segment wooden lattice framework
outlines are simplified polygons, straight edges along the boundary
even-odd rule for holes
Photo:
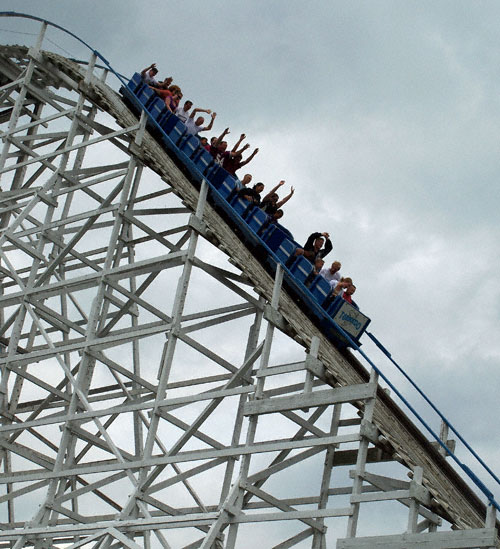
[[[377,385],[377,372],[368,373],[351,353],[339,353],[283,289],[281,270],[272,278],[207,200],[207,183],[198,191],[147,130],[145,113],[138,119],[106,83],[109,71],[96,68],[95,53],[82,65],[41,49],[47,24],[43,24],[37,44],[33,48],[5,46],[0,49],[0,119],[3,141],[1,153],[0,314],[1,377],[0,473],[0,547],[70,548],[151,547],[296,547],[340,547],[492,547],[496,544],[495,512],[480,501],[440,454]],[[394,531],[372,530],[369,507],[391,505]]]

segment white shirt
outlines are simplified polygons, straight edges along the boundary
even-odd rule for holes
[[[339,271],[338,271],[333,274],[331,272],[329,267],[324,267],[320,272],[321,275],[329,281],[332,287],[336,286],[336,282],[340,281],[341,276]]]
[[[199,131],[201,131],[206,128],[202,127],[204,126],[199,126],[195,124],[195,120],[193,118],[189,117],[186,121],[185,123],[187,130],[186,130],[188,134],[192,135],[196,135]]]
[[[149,74],[150,71],[147,71],[144,75],[143,79],[145,83],[151,86],[156,87],[158,86],[158,83],[156,79]]]
[[[179,105],[176,110],[175,113],[180,120],[184,123],[186,124],[187,121],[190,115],[189,110],[187,111],[184,110],[184,106],[183,105],[181,106]]]

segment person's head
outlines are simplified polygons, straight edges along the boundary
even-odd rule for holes
[[[213,146],[217,140],[217,136],[216,138],[215,136],[210,139],[210,144]]]
[[[168,89],[172,83],[173,82],[173,78],[171,77],[166,77],[161,84],[162,87],[166,89]]]
[[[200,117],[196,118],[195,122],[196,126],[202,126],[204,122],[204,118],[203,117]]]
[[[207,146],[208,142],[208,139],[205,137],[201,137],[200,140],[200,145],[203,147]]]
[[[226,151],[227,147],[227,141],[221,141],[221,142],[218,147],[219,151],[223,152]]]
[[[283,217],[284,213],[282,209],[278,209],[277,211],[273,213],[272,218],[277,221]]]
[[[356,289],[356,288],[352,283],[345,289],[345,293],[349,295],[353,295],[355,293]]]
[[[345,289],[353,283],[351,278],[349,277],[342,277],[340,280],[340,282]]]
[[[149,70],[149,74],[152,78],[153,77],[158,73],[158,69],[154,67]]]
[[[255,184],[253,188],[256,192],[260,194],[263,190],[264,188],[264,184],[261,182],[259,182]]]
[[[273,193],[270,197],[270,201],[274,204],[278,203],[279,197],[277,193]]]
[[[193,104],[190,100],[186,100],[184,104],[183,109],[185,112],[189,111],[193,105]]]
[[[252,175],[250,174],[245,174],[242,179],[241,181],[243,185],[247,185],[251,182],[252,178]]]
[[[320,250],[322,247],[325,241],[323,237],[319,237],[315,239],[313,245],[314,249],[316,252]]]
[[[334,261],[331,266],[330,269],[331,274],[335,274],[336,273],[340,270],[341,266],[341,263],[338,261]]]
[[[318,258],[315,259],[314,267],[316,272],[319,272],[324,266],[324,261],[323,259],[318,257]]]
[[[172,85],[168,88],[172,93],[173,94],[180,93],[181,91],[180,87],[176,85]]]

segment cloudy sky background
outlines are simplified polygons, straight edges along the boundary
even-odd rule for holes
[[[233,140],[243,131],[260,152],[247,170],[270,186],[283,179],[297,191],[286,207],[284,222],[301,242],[314,230],[331,232],[335,250],[328,258],[342,261],[342,274],[352,276],[357,286],[356,301],[372,320],[371,329],[495,471],[500,462],[498,417],[499,405],[500,330],[499,189],[500,98],[499,93],[500,3],[492,1],[323,1],[181,2],[79,2],[3,0],[2,9],[34,14],[66,27],[100,51],[118,72],[129,75],[155,61],[162,76],[172,75],[195,105],[218,111],[214,135],[229,126]],[[25,43],[29,38],[9,31],[35,32],[35,27],[0,20],[0,38],[3,43]],[[55,34],[54,52],[79,56],[75,43]],[[363,349],[377,357],[367,341]],[[393,371],[381,361],[390,376]]]

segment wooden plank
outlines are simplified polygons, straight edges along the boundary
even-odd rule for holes
[[[244,406],[244,415],[263,414],[294,410],[303,408],[364,400],[373,397],[376,387],[370,383],[319,391],[306,394],[300,394],[289,397],[282,397],[267,399],[257,400],[249,402]]]
[[[454,549],[465,549],[487,547],[491,547],[496,545],[496,529],[485,529],[461,530],[446,532],[438,532],[415,534],[407,534],[384,536],[355,538],[349,539],[337,539],[337,549]]]
[[[364,494],[358,494],[352,495],[350,499],[351,503],[370,502],[403,499],[410,497],[410,490],[395,490],[393,491],[380,491],[372,493]]]
[[[247,523],[273,521],[294,520],[312,519],[334,517],[340,517],[349,516],[351,513],[351,509],[348,507],[344,508],[335,508],[297,511],[281,512],[265,513],[239,514],[231,518],[228,522],[233,523]]]

